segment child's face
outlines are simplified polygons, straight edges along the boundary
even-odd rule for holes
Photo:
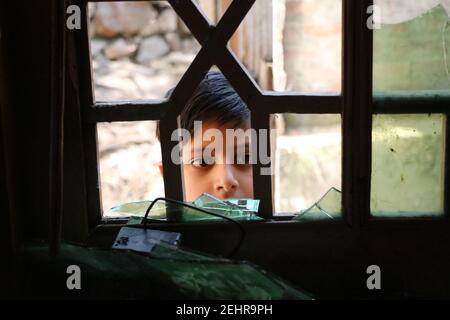
[[[235,198],[253,198],[253,190],[252,165],[249,163],[248,158],[251,149],[248,141],[233,139],[235,143],[227,141],[226,136],[226,129],[241,129],[245,130],[249,129],[249,122],[246,122],[234,128],[226,125],[220,125],[214,121],[202,121],[202,131],[194,132],[193,140],[183,146],[183,173],[186,201],[193,201],[197,198],[204,192],[208,193],[220,199]],[[204,134],[209,129],[218,129],[221,133],[223,147],[215,149],[211,153],[213,156],[207,164],[202,157],[204,149],[213,141]],[[244,150],[243,146],[245,145],[245,159],[242,158],[242,152],[238,152],[238,145]],[[240,156],[240,163],[245,162],[244,164],[238,164],[236,157]],[[199,149],[201,152],[194,152]],[[233,155],[235,159],[230,159]],[[234,148],[234,152],[230,151]]]

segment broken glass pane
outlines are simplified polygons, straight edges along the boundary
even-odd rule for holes
[[[104,216],[111,217],[127,217],[131,216],[142,217],[144,216],[146,211],[150,205],[152,201],[140,201],[136,202],[125,203],[117,206],[110,209]],[[156,207],[155,210],[148,215],[151,218],[159,219],[157,218],[165,219],[165,214],[157,214]]]
[[[160,206],[154,210],[161,212],[161,202],[163,205],[163,210],[165,213],[168,221],[184,222],[205,221],[222,221],[227,220],[219,216],[215,215],[213,213],[235,220],[262,220],[262,218],[256,216],[256,212],[234,204],[230,202],[228,203],[219,199],[211,201],[205,202],[198,205],[193,204],[194,206],[207,211],[208,212],[201,211],[194,208],[188,207],[181,204],[174,203],[161,200],[157,202]],[[152,208],[151,213],[154,209]]]
[[[375,216],[399,216],[434,215],[443,213],[444,165],[444,147],[445,117],[440,114],[426,114],[400,115],[375,115],[373,119],[372,148],[371,212]]]
[[[333,187],[321,198],[309,208],[302,211],[293,219],[295,220],[311,220],[334,219],[339,218],[341,213],[341,192]]]
[[[380,10],[379,15],[381,22],[378,29],[375,24],[374,37],[373,86],[375,91],[382,91],[405,90],[409,91],[422,90],[441,90],[450,88],[450,28],[449,15],[442,4],[435,0],[418,1],[402,0],[377,0]],[[378,16],[374,14],[374,20]]]
[[[252,199],[246,198],[234,198],[223,200],[221,200],[207,193],[203,193],[200,197],[193,202],[195,206],[214,212],[228,216],[243,215],[247,215],[250,217],[254,215],[258,212],[259,200]]]
[[[186,203],[207,211],[228,217],[229,218],[239,220],[264,220],[256,215],[259,205],[259,200],[241,198],[221,200],[216,198],[211,195],[204,193],[192,203]],[[148,215],[149,219],[168,221],[176,221],[180,222],[195,221],[216,221],[225,220],[223,218],[173,202],[167,201],[161,199],[155,202]],[[126,203],[112,208],[107,214],[108,217],[126,217],[133,216],[138,218],[131,218],[128,224],[140,224],[144,215],[153,201],[141,201],[139,202]]]

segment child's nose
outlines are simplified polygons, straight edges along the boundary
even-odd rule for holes
[[[238,181],[235,177],[234,169],[232,165],[224,164],[217,164],[215,169],[216,169],[214,173],[215,177],[215,184],[214,188],[217,196],[221,198],[228,198],[232,196],[236,191],[239,185]]]

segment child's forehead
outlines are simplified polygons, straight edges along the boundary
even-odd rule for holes
[[[250,122],[249,120],[238,123],[234,122],[220,123],[219,121],[210,119],[212,120],[200,120],[193,122],[198,124],[197,125],[197,126],[201,126],[202,130],[215,129],[222,130],[224,131],[228,129],[246,129],[250,128]],[[195,130],[195,125],[194,128]]]
[[[231,142],[229,143],[245,144],[249,143],[251,139],[250,128],[250,120],[239,123],[223,123],[213,120],[207,120],[205,121],[196,121],[194,127],[193,131],[190,135],[190,139],[186,141],[185,147],[193,147],[199,144],[203,146],[210,143],[212,139],[218,143],[217,138],[222,143]]]

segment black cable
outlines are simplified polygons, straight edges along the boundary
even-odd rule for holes
[[[144,218],[143,226],[145,231],[147,228],[147,218],[149,213],[156,202],[160,200],[163,200],[167,202],[177,204],[183,206],[214,216],[222,218],[231,222],[239,228],[240,232],[240,237],[236,245],[228,256],[231,257],[238,251],[242,244],[245,237],[246,232],[241,223],[235,220],[220,214],[211,212],[195,206],[188,204],[184,202],[167,198],[161,197],[157,197],[159,198],[154,199],[146,211]]]

